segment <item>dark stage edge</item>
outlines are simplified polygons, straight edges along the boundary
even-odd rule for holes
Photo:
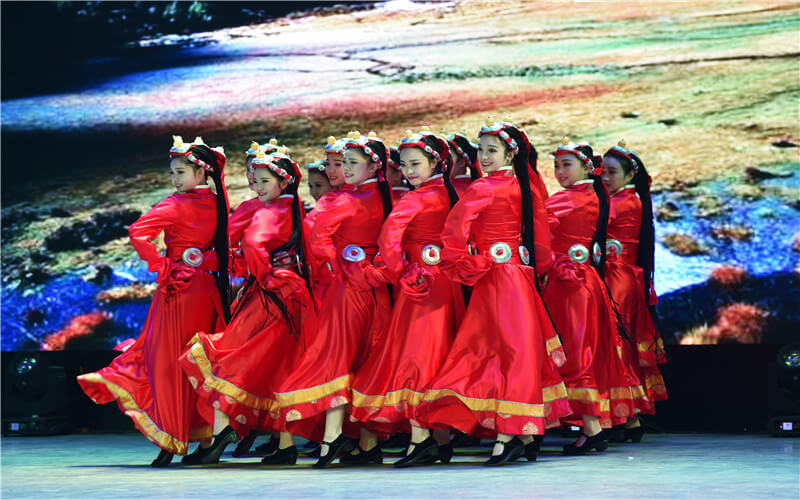
[[[646,435],[642,444],[611,445],[608,452],[581,457],[564,457],[557,453],[563,440],[548,437],[542,455],[536,463],[521,462],[500,468],[480,467],[488,451],[478,448],[462,450],[451,465],[395,469],[389,464],[398,458],[388,456],[384,466],[346,467],[336,464],[325,470],[311,470],[312,458],[301,458],[295,467],[263,467],[258,456],[234,459],[226,452],[220,465],[205,467],[184,467],[176,464],[165,470],[148,467],[158,450],[138,434],[91,434],[48,437],[11,437],[2,439],[2,498],[139,498],[352,498],[461,498],[646,499],[677,498],[729,499],[747,498],[800,499],[800,438],[774,438],[763,435],[670,434]]]

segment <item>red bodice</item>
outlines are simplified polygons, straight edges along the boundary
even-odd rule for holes
[[[395,206],[383,225],[378,242],[383,260],[395,279],[399,279],[404,270],[406,262],[424,266],[421,249],[430,244],[442,247],[440,235],[450,208],[449,197],[441,175],[435,175],[414,190],[407,193]]]
[[[355,245],[363,248],[370,256],[377,252],[377,240],[384,218],[383,204],[376,179],[370,179],[359,185],[352,191],[344,192],[335,198],[324,211],[320,212],[312,228],[309,241],[311,251],[316,258],[335,266],[337,265],[337,255],[346,245]]]
[[[242,246],[248,268],[262,286],[272,269],[270,258],[273,252],[287,243],[292,235],[292,209],[293,195],[282,195],[267,204],[253,214],[251,222],[245,231]]]
[[[175,193],[156,205],[129,227],[129,235],[131,243],[139,256],[148,263],[148,271],[153,272],[164,272],[170,263],[180,261],[183,253],[187,248],[194,247],[206,252],[212,249],[216,225],[216,197],[207,186],[197,188],[185,193]],[[165,235],[166,256],[160,256],[153,241],[163,231]]]
[[[606,237],[615,239],[621,242],[623,247],[622,258],[625,263],[636,266],[637,260],[639,235],[641,227],[641,202],[637,195],[633,186],[627,186],[611,197],[610,202],[610,215]]]
[[[599,214],[599,203],[593,188],[591,180],[580,181],[569,187],[550,196],[545,203],[548,215],[548,220],[552,234],[552,246],[555,253],[567,254],[570,247],[575,244],[581,244],[591,251],[591,245]]]

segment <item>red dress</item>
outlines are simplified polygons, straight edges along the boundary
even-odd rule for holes
[[[311,232],[316,221],[320,214],[326,210],[336,198],[342,194],[353,190],[352,185],[346,184],[325,194],[317,200],[313,208],[305,217],[303,225],[304,239],[305,246],[304,252],[311,276],[310,280],[315,299],[321,304],[327,290],[333,281],[333,275],[332,268],[316,258],[309,245]]]
[[[197,331],[213,331],[223,327],[220,301],[214,278],[208,271],[216,270],[216,259],[211,251],[216,225],[216,197],[206,185],[188,192],[173,194],[154,207],[129,227],[130,241],[140,257],[147,262],[149,271],[158,273],[158,286],[141,333],[131,347],[115,358],[109,366],[98,371],[79,376],[78,381],[82,388],[96,403],[101,404],[116,400],[122,411],[132,418],[137,428],[150,440],[165,450],[177,454],[186,454],[189,442],[211,438],[211,428],[196,410],[197,395],[176,361],[188,349],[187,342]],[[203,263],[198,267],[190,267],[182,262],[183,252],[191,246],[204,251]],[[166,256],[160,256],[152,242],[163,230],[167,247]]]
[[[391,188],[391,193],[393,205],[396,203],[410,191],[409,187],[399,186],[395,186]]]
[[[535,286],[534,268],[522,264],[520,258],[521,196],[518,181],[508,169],[502,169],[472,183],[448,216],[442,236],[442,264],[446,273],[456,280],[474,286],[469,304],[449,353],[438,373],[429,384],[414,417],[423,427],[435,429],[453,427],[476,437],[491,438],[497,433],[534,435],[543,434],[546,427],[557,424],[559,418],[570,413],[566,391],[556,365],[563,362],[563,352]],[[536,236],[536,253],[538,271],[545,272],[552,261],[547,237]],[[510,249],[507,262],[502,263],[489,257],[495,243],[505,243]],[[546,231],[543,205],[539,203],[535,215],[540,234]],[[471,255],[467,250],[468,243],[473,250]]]
[[[324,264],[328,264],[335,270],[334,280],[326,294],[318,314],[318,326],[308,340],[308,346],[297,366],[280,387],[277,397],[289,431],[308,439],[320,441],[324,432],[324,411],[349,403],[351,399],[350,387],[353,376],[365,362],[374,343],[379,343],[379,336],[386,328],[391,307],[386,285],[371,279],[376,270],[372,263],[377,250],[377,240],[384,218],[383,204],[376,180],[372,179],[357,186],[355,190],[341,194],[318,216],[311,232],[310,247],[315,257]],[[343,252],[350,245],[360,247],[367,257],[360,262],[350,262],[342,258]]]
[[[266,204],[256,197],[251,199],[243,201],[234,211],[230,216],[228,224],[229,248],[232,256],[230,268],[231,274],[240,277],[247,277],[248,274],[244,256],[241,250],[241,243],[245,229],[249,226],[255,212],[264,207]]]
[[[378,241],[380,252],[395,285],[396,298],[385,339],[370,356],[352,381],[353,396],[351,418],[361,421],[371,430],[388,434],[410,431],[409,423],[428,383],[438,371],[450,349],[453,338],[464,313],[463,296],[459,285],[446,277],[437,264],[427,264],[423,258],[424,249],[430,245],[442,246],[440,235],[450,208],[450,200],[441,175],[436,175],[404,196],[395,206],[383,225]],[[425,282],[421,285],[414,285],[421,273],[425,273]],[[431,257],[427,257],[428,262],[436,262]]]
[[[658,299],[652,286],[646,298],[643,289],[644,276],[642,268],[636,265],[638,250],[638,241],[641,224],[641,203],[635,191],[635,187],[631,185],[624,188],[611,197],[611,207],[607,238],[619,241],[623,247],[621,255],[609,252],[606,280],[614,298],[619,305],[619,310],[628,325],[637,344],[636,349],[628,343],[623,344],[623,359],[628,367],[632,368],[638,380],[645,385],[647,397],[651,403],[656,401],[668,399],[665,385],[657,364],[665,361],[663,354],[663,344],[657,334],[656,328],[647,306],[656,304]],[[654,413],[654,408],[651,404],[638,408],[644,413]]]
[[[559,331],[567,356],[566,363],[559,369],[566,385],[573,416],[567,421],[581,426],[581,414],[598,416],[602,427],[610,427],[613,421],[624,420],[633,414],[633,396],[624,366],[617,348],[619,337],[616,330],[616,319],[603,281],[590,263],[593,234],[599,214],[599,204],[590,180],[581,181],[551,196],[546,202],[553,239],[552,243],[555,260],[543,295],[555,324]],[[590,259],[582,263],[569,258],[569,249],[575,245],[583,245],[582,255]]]
[[[298,361],[304,347],[303,327],[313,328],[313,301],[302,278],[298,275],[295,268],[282,269],[273,267],[271,257],[290,240],[292,232],[292,211],[293,195],[282,195],[256,212],[245,232],[242,246],[247,267],[252,274],[237,301],[231,321],[224,331],[216,334],[199,333],[194,339],[191,349],[181,358],[180,362],[192,385],[208,404],[200,406],[213,416],[212,407],[220,410],[230,416],[230,425],[243,437],[254,429],[266,432],[283,431],[274,391]],[[276,297],[285,307],[289,322],[284,316],[275,300]],[[273,292],[270,298],[265,292]]]

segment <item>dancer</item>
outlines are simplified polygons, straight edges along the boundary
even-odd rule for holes
[[[450,179],[458,194],[460,196],[471,182],[482,177],[477,156],[478,145],[471,142],[462,131],[453,134],[447,135],[447,140],[449,147],[450,162],[452,166],[450,169]]]
[[[654,234],[652,202],[650,196],[650,178],[643,162],[637,154],[627,149],[624,140],[610,149],[603,156],[603,180],[611,196],[610,215],[607,240],[608,258],[606,281],[625,321],[629,325],[636,344],[624,343],[623,359],[645,386],[648,405],[637,406],[637,412],[655,414],[654,401],[667,400],[667,392],[657,365],[665,361],[663,344],[656,325],[657,321],[655,306],[658,300],[652,285],[652,278],[654,270]],[[637,415],[633,415],[625,424],[621,441],[639,442],[644,432]],[[646,401],[641,397],[636,401]]]
[[[389,154],[389,159],[387,171],[387,180],[392,188],[392,194],[393,204],[400,200],[410,189],[400,169],[400,153],[396,147],[390,147]]]
[[[256,213],[245,232],[244,249],[247,266],[251,273],[234,310],[233,318],[224,332],[211,335],[201,333],[194,340],[190,351],[182,357],[181,363],[192,384],[213,409],[214,442],[196,461],[203,464],[216,463],[227,445],[236,441],[236,437],[253,431],[266,432],[284,431],[274,394],[277,385],[284,379],[302,354],[306,330],[314,327],[314,304],[304,280],[302,233],[303,211],[296,191],[301,178],[298,166],[280,149],[268,156],[259,150],[252,164],[259,196],[266,205]],[[294,463],[298,455],[290,434],[282,432],[277,455],[265,458],[265,463]]]
[[[324,195],[334,189],[325,172],[326,169],[324,161],[316,161],[313,156],[309,155],[307,158],[307,162],[304,166],[308,173],[308,184],[310,193],[316,203]]]
[[[564,454],[583,454],[591,450],[604,451],[609,443],[601,427],[610,427],[612,417],[625,418],[632,415],[632,394],[627,382],[625,370],[616,348],[618,325],[604,282],[592,262],[602,271],[605,261],[605,246],[608,215],[608,198],[600,177],[601,171],[592,164],[593,152],[589,144],[573,144],[565,138],[555,152],[555,175],[563,190],[552,195],[546,202],[553,239],[552,243],[555,259],[544,293],[545,300],[560,333],[567,356],[566,363],[560,367],[574,416],[565,421],[582,427],[583,433],[576,442],[565,447]]]
[[[411,441],[406,457],[395,463],[396,467],[410,466],[433,459],[448,463],[453,452],[449,444],[449,429],[435,430],[435,439],[413,419],[415,408],[421,402],[425,387],[441,366],[448,352],[464,311],[464,301],[460,287],[445,276],[439,267],[441,246],[440,235],[451,207],[458,198],[447,176],[448,146],[446,141],[426,130],[415,134],[408,130],[399,147],[401,171],[414,188],[397,203],[383,225],[378,241],[381,255],[398,291],[386,335],[354,377],[352,385],[353,398],[351,415],[371,431],[391,434],[411,431]],[[352,463],[364,463],[381,459],[379,446],[369,450],[361,449],[347,460]]]
[[[366,137],[352,131],[347,138],[343,171],[346,182],[354,186],[354,190],[340,195],[319,215],[311,233],[310,247],[320,261],[335,269],[335,280],[325,295],[319,314],[319,325],[296,369],[281,386],[277,396],[289,430],[311,440],[323,439],[320,458],[314,467],[325,467],[341,454],[349,451],[349,442],[343,432],[346,405],[351,401],[350,388],[352,377],[364,363],[378,336],[385,331],[391,306],[386,275],[372,262],[378,250],[377,240],[383,220],[391,210],[390,187],[384,176],[388,161],[388,149],[373,133]],[[371,443],[362,442],[364,449],[371,449],[378,440],[372,435]]]
[[[530,188],[530,164],[534,149],[524,132],[510,122],[494,122],[490,119],[480,132],[479,157],[481,169],[487,176],[472,183],[449,214],[442,235],[442,264],[446,273],[459,282],[474,286],[468,307],[450,351],[439,372],[430,383],[414,417],[422,427],[441,429],[453,427],[478,438],[496,437],[497,441],[486,466],[501,465],[525,455],[530,460],[537,459],[533,436],[540,435],[569,412],[565,388],[556,367],[564,362],[564,354],[536,287],[539,275],[549,269],[552,259],[543,203]]]
[[[229,210],[223,175],[225,156],[221,148],[210,148],[198,137],[192,144],[187,144],[177,135],[170,153],[170,179],[177,192],[155,206],[129,227],[130,241],[140,257],[148,263],[148,271],[157,273],[158,286],[140,335],[133,344],[107,367],[78,377],[82,389],[99,405],[116,399],[121,410],[132,418],[137,428],[162,450],[151,466],[166,467],[175,454],[186,454],[189,441],[202,441],[211,437],[211,429],[196,409],[197,395],[175,360],[187,349],[187,342],[197,331],[215,331],[224,327],[228,301],[228,266],[227,223]],[[164,231],[167,254],[162,256],[151,241]],[[207,184],[208,177],[212,177],[217,191],[216,196]]]

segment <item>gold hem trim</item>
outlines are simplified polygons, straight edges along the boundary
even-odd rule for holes
[[[543,389],[544,402],[541,404],[533,404],[500,400],[491,398],[487,399],[471,398],[460,394],[450,389],[428,390],[423,397],[423,401],[432,402],[447,397],[457,397],[470,411],[487,411],[502,414],[540,418],[545,418],[545,404],[556,399],[565,398],[567,395],[566,389],[563,383]]]
[[[341,390],[350,388],[350,384],[353,376],[352,374],[347,374],[322,384],[308,388],[293,391],[284,393],[275,393],[280,408],[317,401]]]
[[[558,336],[550,337],[546,342],[546,349],[548,356],[554,351],[562,347],[561,341]]]
[[[380,408],[390,406],[394,406],[402,402],[405,402],[416,407],[423,401],[424,393],[405,388],[390,392],[385,395],[368,395],[351,388],[352,394],[352,405],[355,407],[375,407]]]
[[[243,390],[230,382],[214,375],[202,342],[193,344],[190,350],[190,355],[192,355],[201,373],[204,378],[203,383],[219,393],[232,398],[237,402],[248,407],[266,411],[273,412],[278,410],[278,403],[276,399],[255,395]]]
[[[160,429],[152,420],[145,411],[140,408],[130,394],[123,388],[107,380],[102,376],[97,373],[81,374],[78,378],[87,382],[103,384],[114,396],[123,408],[124,413],[137,422],[144,435],[150,440],[162,448],[175,454],[182,455],[186,454],[188,447],[188,442],[177,439]]]

